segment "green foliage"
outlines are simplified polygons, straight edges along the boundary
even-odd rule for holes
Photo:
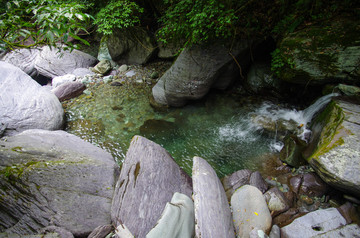
[[[59,3],[58,1],[46,0],[37,1],[35,0],[23,0],[21,1],[6,1],[5,12],[0,15],[0,47],[4,49],[12,49],[28,47],[33,47],[37,45],[46,44],[57,48],[59,43],[64,44],[71,48],[77,47],[69,40],[72,38],[86,44],[89,43],[78,36],[80,31],[87,32],[85,26],[92,17],[90,15],[83,12],[86,8],[85,6],[77,3]]]
[[[102,8],[96,16],[94,24],[98,26],[97,31],[105,35],[111,35],[116,28],[120,29],[134,26],[140,23],[139,14],[143,13],[144,9],[140,7],[134,2],[126,0],[122,0],[120,1],[111,1],[106,7]]]
[[[162,41],[166,43],[169,40],[180,40],[187,42],[188,44],[205,42],[211,39],[218,38],[227,38],[234,34],[234,30],[233,26],[237,18],[235,11],[229,5],[225,5],[225,1],[207,0],[198,0],[194,1],[190,0],[181,0],[173,1],[165,0],[164,2],[169,5],[164,16],[161,18],[162,28],[159,30],[158,35]]]
[[[284,67],[288,67],[292,68],[296,66],[295,65],[291,58],[286,58],[284,53],[283,55],[280,49],[276,49],[271,53],[272,59],[271,65],[271,69],[274,73],[275,75],[279,77],[281,72],[282,71]]]

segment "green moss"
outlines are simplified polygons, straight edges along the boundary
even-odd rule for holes
[[[315,121],[315,127],[320,127],[322,128],[318,139],[317,146],[313,154],[308,159],[318,159],[322,155],[339,146],[343,144],[344,142],[343,136],[349,135],[347,131],[346,131],[340,126],[343,121],[345,116],[342,110],[336,103],[337,102],[332,101],[325,109],[320,115],[318,115]]]

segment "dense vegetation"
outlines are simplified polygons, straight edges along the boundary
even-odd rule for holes
[[[40,44],[49,44],[56,47],[59,42],[75,48],[74,42],[78,41],[87,44],[82,35],[95,31],[108,36],[116,29],[138,26],[146,27],[151,30],[164,42],[175,41],[188,45],[207,42],[214,39],[223,38],[265,36],[271,34],[276,36],[291,32],[304,25],[330,17],[345,11],[350,12],[359,18],[359,5],[358,1],[345,0],[341,1],[333,0],[276,0],[266,1],[244,0],[111,0],[104,1],[96,0],[26,0],[10,1],[0,0],[0,47],[10,49],[34,46]]]

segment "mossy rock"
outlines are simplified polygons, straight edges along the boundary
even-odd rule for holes
[[[360,80],[360,20],[343,17],[339,17],[335,19],[330,19],[326,22],[322,22],[322,25],[312,25],[287,36],[280,42],[278,50],[278,57],[283,62],[283,66],[277,70],[281,80],[299,84],[322,85],[328,83],[342,82],[355,83]]]
[[[360,197],[360,145],[360,105],[354,104],[340,100],[336,100],[331,102],[315,119],[311,127],[313,135],[310,145],[303,154],[309,163],[323,180],[334,187],[347,193]]]

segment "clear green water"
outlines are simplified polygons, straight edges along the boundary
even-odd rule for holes
[[[174,108],[159,112],[153,109],[149,102],[148,96],[151,92],[151,87],[143,84],[128,84],[118,87],[103,84],[91,87],[92,96],[81,95],[81,97],[65,103],[67,122],[66,130],[110,152],[119,163],[123,161],[133,135],[141,135],[159,144],[167,149],[180,166],[189,174],[191,174],[193,156],[199,156],[207,160],[213,167],[220,177],[246,167],[256,171],[271,151],[270,145],[274,138],[269,138],[262,134],[262,131],[251,124],[251,112],[255,111],[260,102],[256,102],[250,98],[241,98],[236,94],[215,93],[211,94],[205,99],[182,108]]]

